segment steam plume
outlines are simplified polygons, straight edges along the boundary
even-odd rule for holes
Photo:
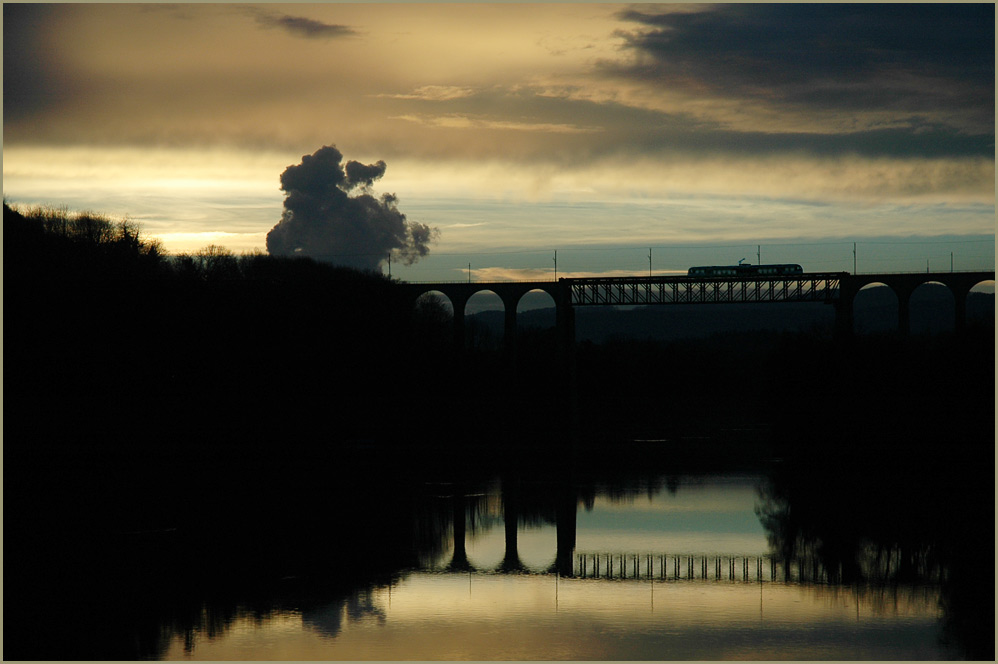
[[[302,255],[332,263],[368,270],[378,270],[390,253],[405,264],[412,264],[429,252],[429,243],[438,235],[438,230],[427,225],[409,221],[398,209],[396,195],[387,193],[376,199],[370,192],[373,182],[384,175],[386,168],[384,160],[368,166],[352,160],[341,166],[342,154],[333,146],[324,146],[313,154],[303,156],[301,164],[289,166],[280,176],[281,186],[286,195],[281,221],[267,235],[267,251],[273,255]],[[354,197],[348,194],[356,188],[359,192]]]

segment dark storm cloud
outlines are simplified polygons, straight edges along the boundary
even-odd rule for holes
[[[347,181],[351,187],[356,186],[363,186],[368,187],[372,185],[374,180],[381,178],[384,174],[386,169],[386,165],[384,161],[379,161],[375,164],[371,165],[364,165],[355,161],[351,161],[346,164],[346,173]]]
[[[357,33],[348,26],[326,23],[305,17],[295,16],[273,12],[256,7],[247,8],[257,22],[264,27],[282,29],[295,36],[311,39],[323,39],[353,35]]]
[[[51,5],[24,3],[3,3],[3,113],[6,121],[19,120],[64,102],[77,91],[78,84],[69,77],[61,73],[54,59],[55,50],[47,47],[49,22],[55,14],[55,8]]]
[[[373,182],[384,174],[387,165],[382,161],[367,166],[353,160],[341,165],[342,155],[334,146],[325,146],[311,155],[304,155],[300,164],[290,166],[280,175],[281,187],[287,195],[281,220],[267,235],[267,249],[272,255],[307,256],[332,263],[376,271],[391,251],[395,259],[410,264],[429,253],[429,244],[438,232],[426,225],[408,221],[398,209],[396,196],[386,193],[377,199],[367,191]],[[352,197],[347,193],[359,187],[361,193]]]
[[[515,108],[522,116],[554,121],[565,118],[584,118],[587,126],[598,126],[602,131],[586,134],[582,142],[577,133],[547,134],[541,138],[548,149],[544,157],[548,162],[570,167],[578,163],[582,153],[586,160],[617,158],[625,160],[632,156],[660,156],[671,153],[711,155],[772,155],[796,152],[829,157],[848,155],[902,158],[910,157],[935,158],[974,156],[991,158],[994,154],[993,136],[971,135],[944,124],[909,117],[905,126],[871,128],[846,132],[791,131],[779,126],[761,127],[757,130],[730,128],[710,118],[697,117],[690,113],[665,113],[659,110],[573,99],[552,95],[517,98]],[[484,115],[508,102],[508,97],[490,91],[462,99],[463,110]],[[441,104],[441,112],[447,108]]]
[[[634,10],[619,12],[619,18],[641,24],[645,28],[622,34],[628,47],[641,56],[629,65],[616,67],[615,72],[652,83],[777,104],[846,111],[886,110],[914,115],[945,112],[971,113],[978,128],[990,125],[993,136],[994,98],[994,4],[878,4],[866,5],[808,4],[734,4],[684,14],[657,14]]]
[[[704,124],[683,123],[682,119],[659,126],[650,126],[661,117],[651,112],[634,112],[635,123],[643,120],[650,127],[642,132],[640,143],[629,144],[630,151],[651,155],[675,150],[706,155],[772,155],[798,152],[820,157],[855,155],[870,157],[910,158],[993,157],[995,148],[993,136],[969,135],[939,124],[923,123],[907,128],[879,129],[841,133],[750,131],[727,130]],[[615,146],[609,141],[617,137],[610,134],[602,146],[605,153],[613,155]]]

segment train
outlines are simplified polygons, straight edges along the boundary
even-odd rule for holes
[[[740,262],[736,265],[724,266],[701,266],[689,267],[688,276],[693,277],[743,277],[766,276],[788,276],[804,274],[803,267],[798,264],[770,264],[754,265]]]

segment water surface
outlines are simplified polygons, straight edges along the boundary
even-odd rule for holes
[[[458,454],[422,462],[380,454],[299,460],[265,457],[260,464],[228,458],[86,467],[74,460],[6,478],[5,535],[18,546],[6,549],[7,590],[7,627],[16,635],[4,657],[26,653],[47,659],[288,660],[583,660],[770,659],[893,660],[986,659],[993,650],[993,476],[978,457],[951,455],[943,465],[935,453],[915,462],[913,455],[849,458],[815,448],[815,455],[765,461],[746,469],[678,466],[669,459],[650,462],[574,463],[565,456],[491,464],[467,461]]]
[[[840,583],[824,569],[796,567],[776,555],[759,516],[761,476],[702,476],[656,479],[615,493],[607,487],[590,486],[590,499],[577,504],[570,568],[559,568],[559,520],[538,517],[518,519],[515,534],[505,528],[502,482],[497,481],[476,495],[457,496],[439,492],[431,498],[439,507],[455,501],[465,506],[465,528],[449,529],[446,546],[386,583],[374,584],[316,606],[283,608],[261,615],[238,612],[223,633],[208,635],[202,630],[174,635],[162,656],[166,659],[424,660],[829,659],[947,659],[955,655],[940,639],[941,608],[938,583]]]

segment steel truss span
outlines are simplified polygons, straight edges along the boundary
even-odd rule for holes
[[[642,553],[611,553],[579,552],[574,554],[572,573],[577,578],[625,580],[677,581],[684,580],[762,582],[776,582],[806,584],[840,584],[845,577],[841,562],[831,569],[814,556],[788,559],[770,554],[743,555]],[[899,556],[882,560],[879,556],[875,559],[862,561],[860,575],[865,583],[898,583],[902,576],[906,576],[907,582],[928,585],[941,583],[944,578],[941,567],[929,563],[928,559],[918,560],[906,572],[904,561]]]
[[[629,277],[565,279],[571,288],[571,303],[576,306],[595,305],[641,305],[785,302],[834,302],[838,297],[841,281],[848,273],[811,273],[787,276],[710,278],[684,276],[668,277]]]
[[[576,553],[574,563],[573,573],[575,577],[628,580],[687,580],[772,581],[803,580],[807,576],[800,564],[796,570],[782,559],[769,555],[734,555],[728,556],[696,554],[692,555],[604,553]],[[809,576],[815,580],[826,580],[824,572],[816,567]]]

